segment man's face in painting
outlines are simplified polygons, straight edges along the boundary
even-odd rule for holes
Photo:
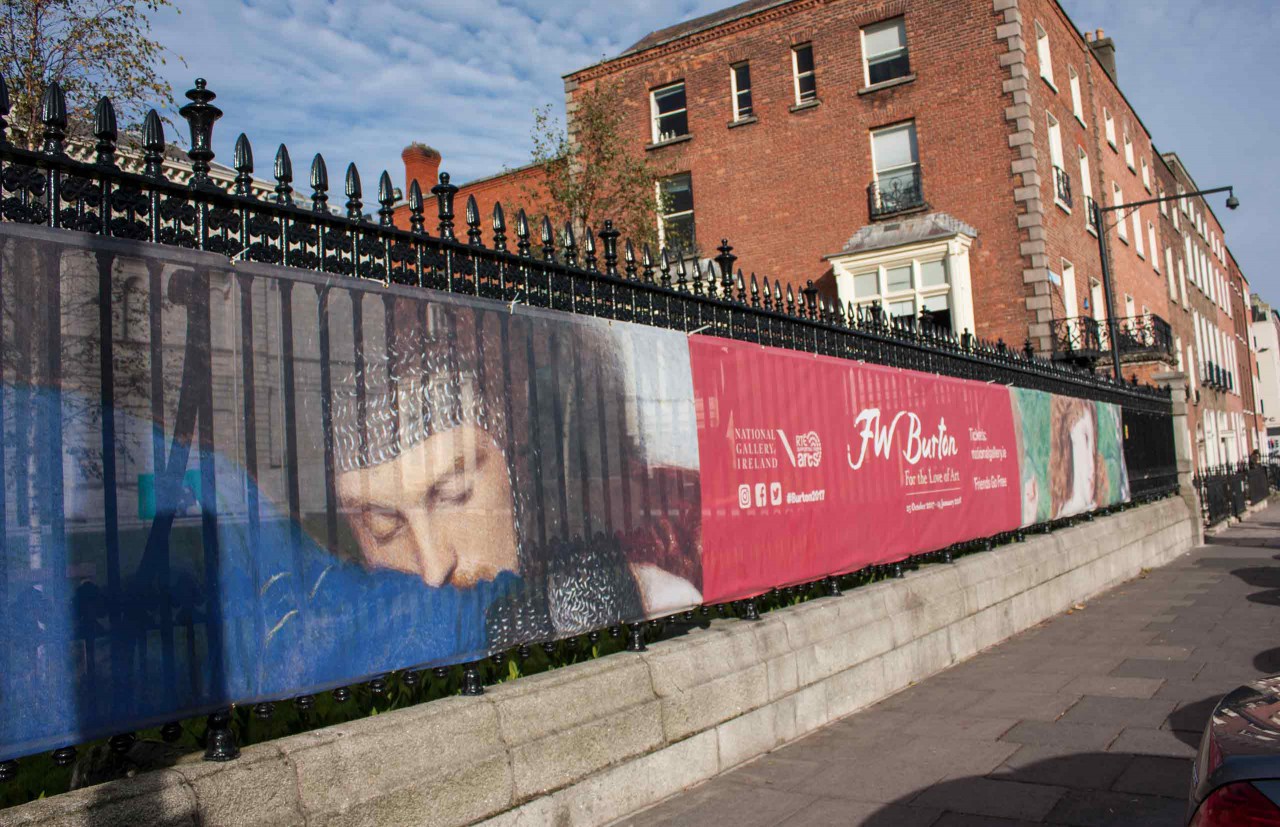
[[[390,569],[419,576],[427,585],[469,587],[483,580],[493,580],[502,571],[515,570],[518,564],[513,498],[507,464],[501,449],[485,430],[467,423],[426,437],[386,462],[343,472],[336,477],[337,495],[361,549],[363,562],[372,568]]]

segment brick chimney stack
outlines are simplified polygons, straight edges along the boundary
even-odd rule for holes
[[[1090,47],[1097,59],[1114,83],[1118,84],[1115,55],[1115,46],[1113,40],[1105,35],[1104,30],[1099,28],[1089,43]]]
[[[424,195],[428,194],[433,186],[437,183],[441,160],[441,156],[438,151],[424,144],[414,142],[402,151],[401,157],[405,167],[405,187],[404,191],[406,198],[412,181],[416,179]]]

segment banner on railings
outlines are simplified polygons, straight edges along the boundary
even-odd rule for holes
[[[698,458],[687,337],[671,331],[267,266],[230,263],[219,256],[0,225],[4,546],[0,566],[0,703],[0,759],[159,723],[224,705],[317,692],[400,669],[476,660],[493,651],[668,614],[701,604]]]
[[[348,279],[163,247],[4,224],[0,226],[0,519],[0,705],[29,711],[0,717],[0,760],[166,722],[226,705],[299,696],[405,669],[475,660],[491,652],[668,614],[1087,510],[1127,497],[1116,407],[467,297]]]
[[[702,485],[704,599],[715,602],[750,596],[770,588],[809,581],[1053,519],[1068,517],[1128,498],[1119,430],[1119,407],[1107,404],[701,336],[693,336],[689,342],[697,406]]]

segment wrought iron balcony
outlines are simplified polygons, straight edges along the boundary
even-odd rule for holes
[[[1128,362],[1140,362],[1154,359],[1171,361],[1176,359],[1171,328],[1167,322],[1157,315],[1149,313],[1116,320],[1117,344],[1121,359]],[[1110,350],[1109,332],[1106,325],[1093,318],[1082,316],[1053,320],[1052,325],[1054,347],[1053,356],[1054,360],[1087,364],[1107,357]]]
[[[1168,323],[1156,314],[1148,313],[1135,316],[1117,319],[1116,324],[1118,349],[1123,360],[1132,361],[1142,361],[1150,359],[1174,360],[1175,356],[1172,330]]]
[[[1069,208],[1073,205],[1070,179],[1065,170],[1057,166],[1053,166],[1055,194],[1055,200]]]
[[[874,181],[868,186],[869,216],[874,219],[912,210],[926,206],[923,196],[920,173],[918,169],[908,175],[899,175],[883,181]]]
[[[1053,345],[1053,358],[1058,361],[1073,362],[1088,366],[1105,355],[1104,340],[1104,332],[1097,320],[1091,317],[1083,316],[1063,319],[1055,319],[1052,323]]]

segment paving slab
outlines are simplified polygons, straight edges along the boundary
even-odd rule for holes
[[[967,778],[960,781],[935,785],[912,800],[913,805],[937,808],[944,811],[984,816],[1036,821],[1044,818],[1066,792],[1066,788],[992,778]]]
[[[1168,719],[1176,704],[1163,700],[1089,696],[1083,698],[1073,706],[1061,717],[1061,721],[1071,723],[1119,724],[1153,727],[1157,728]]]
[[[685,824],[914,827],[1027,827],[1034,824],[1090,827],[1182,827],[1191,763],[1201,730],[1217,699],[1247,679],[1280,671],[1280,510],[1278,506],[1216,536],[1205,546],[983,652],[868,708],[627,820],[628,827]]]
[[[1181,824],[1185,814],[1185,800],[1138,794],[1094,791],[1069,791],[1056,805],[1043,822],[1049,824],[1071,825],[1075,827],[1167,827]]]
[[[1029,720],[1024,720],[1003,735],[1001,739],[1012,743],[1052,746],[1060,745],[1086,751],[1102,751],[1119,735],[1123,728],[1122,724],[1081,723]]]
[[[1111,786],[1114,791],[1161,795],[1173,798],[1182,798],[1189,794],[1189,782],[1193,760],[1189,758],[1174,758],[1142,755],[1133,757],[1124,771]]]
[[[1015,780],[1027,783],[1079,789],[1110,789],[1127,772],[1135,757],[1130,755],[1086,752],[1060,744],[1050,745],[1024,745],[999,768],[992,773],[992,777]]]
[[[1118,677],[1102,675],[1083,675],[1072,680],[1062,688],[1064,693],[1104,697],[1135,698],[1149,699],[1164,685],[1165,680],[1161,678]]]

